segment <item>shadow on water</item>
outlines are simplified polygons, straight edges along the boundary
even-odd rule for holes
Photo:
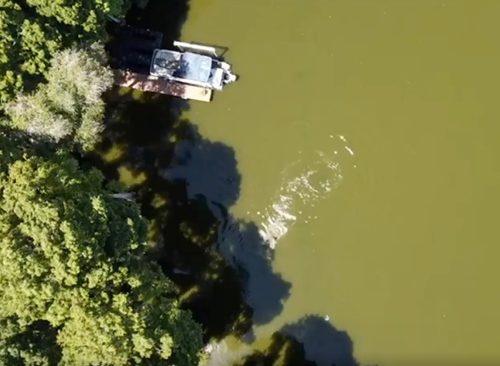
[[[283,301],[289,296],[290,284],[284,280],[281,276],[273,271],[272,265],[273,253],[260,235],[256,224],[235,218],[228,213],[228,208],[235,203],[239,195],[241,178],[237,168],[234,152],[226,146],[220,143],[203,144],[195,140],[187,140],[177,144],[175,156],[171,166],[163,172],[163,176],[170,180],[186,182],[188,195],[193,198],[202,197],[207,202],[207,206],[221,223],[218,232],[218,249],[233,268],[237,268],[245,286],[245,297],[248,304],[253,310],[253,322],[258,325],[267,323],[283,310]]]
[[[314,361],[310,361],[306,359],[304,348],[302,344],[293,337],[277,332],[272,335],[269,347],[262,351],[257,351],[247,356],[240,362],[238,366],[263,366],[286,365],[293,365],[313,366],[317,365]]]
[[[337,329],[321,317],[316,315],[308,315],[294,323],[288,324],[283,327],[277,332],[273,334],[270,345],[263,351],[255,352],[245,358],[241,364],[245,366],[256,365],[306,365],[329,366],[359,366],[353,355],[353,343],[349,336],[345,331],[341,331]]]
[[[185,182],[189,195],[193,197],[201,195],[207,198],[208,202],[212,209],[217,209],[220,207],[230,207],[238,200],[240,193],[241,177],[237,168],[237,163],[234,151],[231,147],[219,142],[210,142],[201,138],[194,128],[192,128],[190,138],[180,141],[176,144],[174,157],[169,168],[162,172],[162,175],[169,180],[181,180]]]
[[[149,221],[150,242],[155,243],[150,250],[151,255],[180,288],[183,304],[192,310],[195,319],[204,325],[207,338],[221,338],[230,333],[237,335],[248,334],[253,322],[265,323],[281,312],[283,300],[287,297],[290,285],[272,270],[270,253],[266,251],[254,224],[237,220],[228,215],[228,208],[235,204],[240,194],[241,180],[234,149],[222,143],[210,141],[202,137],[195,126],[180,117],[190,106],[183,100],[163,95],[148,94],[116,87],[107,96],[108,111],[104,138],[91,163],[104,171],[108,179],[120,182],[125,189],[134,193],[136,201],[140,203],[143,214]],[[127,17],[127,25],[163,32],[165,44],[178,37],[189,8],[187,0],[150,0],[145,8],[133,7]]]
[[[318,366],[328,365],[339,366],[354,366],[358,365],[353,355],[353,343],[347,332],[337,329],[321,317],[316,315],[309,315],[294,323],[284,326],[281,330],[282,333],[292,337],[303,344],[307,358],[316,362]]]
[[[126,23],[132,26],[162,32],[164,36],[163,42],[165,46],[170,46],[174,40],[179,39],[182,26],[186,20],[189,9],[189,0],[149,0],[146,7],[133,5],[126,17]]]
[[[194,125],[180,117],[181,112],[187,109],[188,105],[178,100],[164,96],[127,93],[120,95],[115,89],[108,97],[108,113],[105,135],[97,154],[92,157],[91,164],[100,168],[110,180],[117,180],[129,191],[133,192],[149,222],[150,241],[157,244],[151,248],[151,255],[180,288],[184,304],[193,311],[194,317],[204,325],[207,338],[220,338],[229,333],[243,335],[250,330],[252,323],[265,323],[281,312],[283,300],[288,296],[290,285],[271,269],[272,255],[260,237],[255,224],[234,219],[227,212],[227,208],[234,204],[239,197],[241,180],[234,151],[230,146],[203,138]]]
[[[149,220],[149,240],[152,244],[150,252],[151,258],[159,263],[167,274],[179,287],[183,305],[193,311],[194,318],[204,326],[206,338],[220,338],[228,333],[245,334],[251,326],[252,309],[245,302],[242,282],[236,270],[228,264],[216,248],[217,238],[220,222],[211,212],[204,197],[188,197],[186,182],[178,180],[168,180],[161,173],[169,167],[174,156],[176,143],[180,141],[191,141],[208,154],[227,157],[225,161],[234,163],[227,168],[235,171],[234,151],[225,145],[211,142],[201,137],[191,123],[180,118],[180,113],[188,107],[184,102],[169,97],[128,92],[124,94],[122,90],[114,90],[108,95],[107,105],[109,110],[103,142],[96,153],[87,162],[100,168],[109,180],[119,181],[124,189],[134,193],[135,200],[141,205],[142,214]]]
[[[289,297],[291,284],[283,279],[281,275],[275,272],[272,267],[273,252],[263,240],[256,223],[228,218],[221,230],[219,242],[219,249],[226,259],[234,266],[240,269],[245,279],[246,298],[248,303],[254,311],[253,316],[253,321],[256,325],[268,323],[283,310],[283,302]]]
[[[196,127],[181,115],[190,107],[187,102],[169,96],[135,92],[128,89],[116,88],[108,93],[106,125],[102,143],[93,155],[82,162],[102,169],[109,181],[120,181],[120,189],[132,192],[149,224],[150,256],[178,286],[182,305],[191,310],[195,319],[203,325],[206,340],[213,339],[219,340],[230,334],[251,342],[253,325],[265,324],[281,313],[284,301],[289,297],[291,285],[272,269],[273,252],[264,242],[255,223],[236,218],[228,211],[239,199],[241,180],[234,149],[222,143],[211,141],[201,136]],[[346,333],[338,331],[320,317],[310,316],[285,327],[274,335],[271,346],[265,352],[248,356],[245,364],[268,365],[267,361],[286,353],[285,365],[306,364],[306,357],[320,364],[329,357],[339,366],[355,365],[352,355],[352,343]],[[126,18],[129,25],[163,32],[165,44],[179,38],[180,30],[189,9],[188,2],[183,0],[150,0],[145,8],[134,7]]]
[[[240,336],[249,332],[253,319],[262,322],[269,320],[281,311],[283,299],[288,296],[289,285],[272,271],[269,253],[265,251],[254,224],[240,222],[227,215],[227,208],[233,205],[239,197],[241,181],[234,150],[225,144],[204,139],[193,124],[181,118],[181,113],[190,107],[186,102],[169,96],[139,93],[123,89],[114,89],[107,96],[106,128],[102,142],[97,151],[87,162],[101,169],[108,179],[119,181],[124,189],[134,193],[135,200],[140,203],[143,214],[149,221],[149,238],[152,245],[150,255],[174,281],[180,289],[183,305],[192,310],[195,319],[202,323],[206,332],[206,339],[213,338],[219,339],[230,333]],[[262,280],[262,289],[257,292],[254,276]],[[246,244],[242,246],[241,237]]]

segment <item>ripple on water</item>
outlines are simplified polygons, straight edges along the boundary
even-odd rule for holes
[[[343,179],[343,162],[346,154],[350,157],[355,155],[354,150],[349,146],[346,138],[341,135],[336,136],[330,135],[331,146],[327,149],[314,151],[306,160],[301,152],[301,158],[288,165],[282,172],[282,183],[270,205],[257,213],[261,219],[259,233],[268,246],[274,249],[277,243],[297,221],[303,220],[306,224],[310,220],[319,217],[310,212],[317,202],[326,198],[337,188]]]

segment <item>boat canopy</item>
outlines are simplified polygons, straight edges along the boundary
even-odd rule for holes
[[[156,51],[153,57],[153,61],[151,67],[151,73],[158,76],[170,78],[176,78],[190,80],[202,83],[207,83],[210,79],[212,68],[212,58],[208,56],[187,52],[182,53],[175,51],[161,49]]]
[[[188,52],[184,52],[182,56],[182,65],[184,69],[184,74],[182,77],[189,80],[195,80],[201,82],[208,82],[209,80],[212,68],[212,57],[207,56]]]

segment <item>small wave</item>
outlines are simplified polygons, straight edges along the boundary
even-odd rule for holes
[[[301,159],[290,165],[283,173],[284,179],[272,204],[259,213],[262,219],[259,232],[264,241],[274,250],[277,243],[289,230],[293,224],[299,220],[306,210],[315,205],[319,201],[329,196],[332,191],[336,189],[343,179],[343,174],[340,162],[342,158],[338,154],[338,150],[333,149],[329,151],[315,151],[311,159],[307,159],[313,163],[305,164]],[[354,155],[354,150],[347,145],[347,141],[344,136],[337,136],[344,148],[350,156]]]

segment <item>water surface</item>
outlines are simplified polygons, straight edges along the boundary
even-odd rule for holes
[[[500,33],[499,1],[359,0],[339,1],[329,0],[193,0],[181,39],[223,45],[230,49],[225,55],[241,78],[207,104],[193,102],[187,116],[199,126],[201,134],[214,141],[220,141],[235,148],[241,182],[238,200],[227,208],[234,217],[256,223],[267,244],[273,247],[272,271],[290,285],[275,311],[262,318],[254,332],[258,340],[311,314],[331,325],[339,347],[353,347],[354,357],[363,364],[395,365],[448,364],[500,364],[500,295],[498,288],[500,246],[497,224],[500,201],[499,137]],[[250,280],[253,306],[266,306],[258,301],[261,282]],[[306,353],[327,365],[327,356],[320,350],[306,347]],[[251,276],[262,272],[249,270]]]

